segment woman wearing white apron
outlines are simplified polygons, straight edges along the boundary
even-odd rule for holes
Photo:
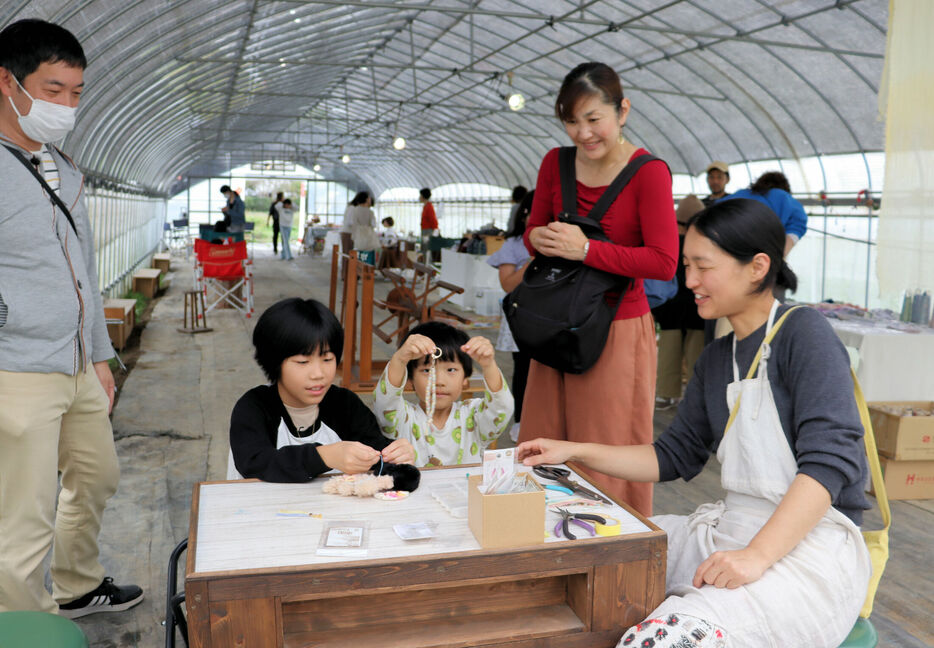
[[[706,319],[727,316],[736,332],[713,343],[702,354],[673,424],[652,445],[615,447],[536,440],[519,445],[519,456],[529,465],[574,460],[626,480],[659,481],[696,476],[713,451],[721,463],[721,483],[728,493],[724,501],[703,505],[690,516],[661,515],[651,519],[668,533],[667,599],[641,624],[623,633],[619,646],[667,646],[682,632],[685,623],[704,629],[704,646],[837,648],[850,631],[864,601],[871,568],[868,553],[858,527],[868,503],[863,492],[867,469],[846,351],[822,316],[812,309],[780,307],[771,294],[775,285],[793,290],[797,281],[782,259],[784,231],[776,215],[754,201],[738,200],[715,204],[692,219],[685,241],[686,285],[694,291],[699,313]],[[761,349],[758,372],[744,379]]]

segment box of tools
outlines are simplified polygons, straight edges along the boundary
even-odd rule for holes
[[[469,475],[468,480],[468,525],[472,533],[483,548],[500,548],[539,544],[544,543],[545,531],[545,491],[529,473],[523,473],[519,476],[525,480],[524,488],[517,492],[482,494],[478,487],[483,479],[482,475]]]

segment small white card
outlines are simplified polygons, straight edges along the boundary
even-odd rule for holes
[[[367,551],[369,522],[363,521],[332,520],[325,523],[316,553],[323,556],[333,556],[366,557]]]
[[[361,547],[363,536],[363,527],[334,527],[329,529],[325,545],[327,547]]]

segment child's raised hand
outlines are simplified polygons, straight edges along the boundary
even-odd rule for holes
[[[461,350],[468,354],[483,369],[495,364],[495,353],[494,348],[491,342],[488,338],[481,336],[476,336],[469,339],[467,343],[461,346]]]
[[[436,347],[434,341],[424,335],[414,334],[407,338],[399,349],[393,354],[403,363],[407,363],[412,360],[418,359],[424,357],[433,353]]]
[[[408,439],[400,438],[394,441],[384,448],[381,454],[384,461],[397,464],[412,464],[415,460],[415,450],[411,443]]]
[[[355,474],[368,471],[380,458],[380,452],[371,447],[355,441],[341,441],[336,443],[320,446],[318,449],[319,455],[326,465],[330,468],[338,470],[346,474]]]

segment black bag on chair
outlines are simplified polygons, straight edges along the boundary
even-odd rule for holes
[[[539,362],[562,372],[580,374],[592,367],[600,357],[623,295],[632,283],[632,279],[593,268],[580,261],[536,255],[525,272],[522,282],[504,298],[503,307],[511,331],[519,349]],[[577,215],[576,171],[574,163],[576,147],[563,147],[559,153],[563,212],[557,217],[560,221],[578,225],[590,240],[609,241],[599,222],[619,194],[645,163],[657,159],[650,155],[642,155],[629,162],[602,195],[586,217]]]

